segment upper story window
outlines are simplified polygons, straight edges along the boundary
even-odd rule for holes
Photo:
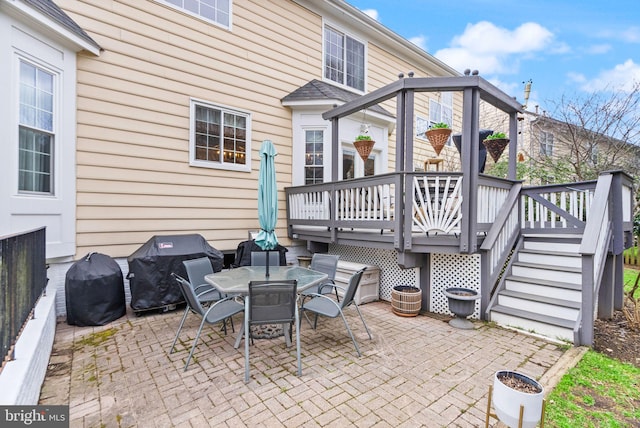
[[[197,16],[208,20],[227,28],[230,28],[231,8],[231,0],[164,0],[165,2],[175,6]]]
[[[53,194],[54,120],[54,75],[32,64],[21,60],[19,74],[19,153],[18,186],[19,192],[29,192]]]
[[[539,137],[540,145],[540,154],[546,156],[552,156],[553,152],[553,146],[554,138],[552,133],[544,131],[540,131]]]
[[[429,111],[429,119],[430,125],[441,122],[447,123],[450,126],[452,126],[453,108],[453,92],[442,92],[439,101],[430,98]]]
[[[324,164],[323,160],[324,154],[324,132],[321,130],[305,130],[305,184],[323,183],[323,178]]]
[[[360,91],[364,91],[365,69],[365,49],[364,44],[347,35],[336,30],[328,26],[325,26],[324,33],[324,77],[337,83],[342,84]]]
[[[190,161],[191,165],[243,171],[250,171],[251,164],[250,159],[250,131],[251,117],[249,113],[218,106],[201,101],[191,100],[191,124]]]

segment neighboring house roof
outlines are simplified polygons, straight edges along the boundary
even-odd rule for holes
[[[3,2],[8,6],[13,6],[12,9],[24,17],[28,17],[42,26],[41,28],[46,28],[51,30],[73,42],[82,49],[98,54],[102,49],[95,40],[94,40],[70,17],[51,0],[20,0]]]
[[[361,97],[361,95],[354,93],[350,91],[319,80],[314,79],[285,96],[281,101],[285,105],[289,105],[321,100],[328,104],[340,104],[348,102]],[[380,106],[375,105],[369,108],[369,112],[377,113],[392,118],[396,117]]]

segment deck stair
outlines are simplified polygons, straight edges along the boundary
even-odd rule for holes
[[[523,246],[518,252],[504,283],[504,288],[499,291],[494,304],[490,309],[490,320],[500,325],[519,329],[555,340],[574,342],[574,329],[580,314],[582,278],[581,269],[581,256],[578,252],[581,237],[577,235],[531,235],[524,237]]]

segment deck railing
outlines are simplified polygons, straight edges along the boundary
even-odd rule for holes
[[[523,232],[532,232],[543,228],[547,233],[554,229],[561,231],[582,232],[589,215],[589,211],[594,195],[596,181],[588,181],[566,185],[555,185],[530,187],[522,191],[522,197],[520,206]]]
[[[47,283],[45,257],[46,246],[45,229],[43,228],[19,234],[0,237],[0,343],[2,347],[1,358],[13,360],[13,347],[23,326],[30,318],[37,301],[45,289]]]

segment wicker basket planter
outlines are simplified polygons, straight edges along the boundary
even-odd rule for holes
[[[436,156],[438,156],[445,145],[450,136],[453,131],[449,128],[436,128],[434,129],[430,129],[425,132],[427,138],[436,152]]]
[[[407,317],[413,317],[418,315],[421,309],[422,290],[416,287],[404,285],[393,286],[391,297],[391,301],[392,311],[397,315]]]
[[[365,163],[368,158],[375,144],[375,140],[357,140],[353,142],[358,153]]]
[[[498,139],[487,139],[483,140],[483,143],[494,161],[494,162],[498,162],[498,161],[502,154],[505,148],[508,144],[510,140],[506,138],[500,138]]]

